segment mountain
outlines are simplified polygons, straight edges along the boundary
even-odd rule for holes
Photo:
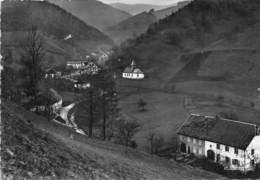
[[[55,64],[54,62],[61,64],[64,64],[67,60],[75,58],[80,58],[85,54],[95,51],[100,48],[110,49],[109,48],[114,45],[112,40],[94,27],[88,25],[78,18],[59,7],[46,1],[41,2],[39,1],[28,1],[20,2],[22,1],[12,2],[4,1],[2,4],[2,19],[1,23],[2,33],[2,40],[3,54],[11,52],[13,58],[18,59],[21,54],[24,40],[25,41],[32,26],[36,26],[43,40],[46,53],[45,59],[46,64]],[[70,35],[71,39],[66,39]]]
[[[165,6],[161,5],[143,4],[133,4],[117,3],[113,3],[109,5],[113,6],[112,7],[122,10],[131,14],[134,15],[141,13],[145,11],[151,11],[149,10],[153,9],[156,11],[156,10],[163,9],[169,7],[169,5]]]
[[[199,179],[203,178],[212,179],[225,179],[219,175],[196,168],[179,164],[175,161],[171,161],[129,148],[126,155],[125,148],[107,141],[102,141],[95,139],[91,139],[87,138],[83,135],[77,133],[72,129],[50,121],[42,117],[25,110],[23,107],[3,99],[2,104],[1,120],[3,125],[3,130],[1,135],[2,141],[1,148],[3,168],[3,175],[11,177],[14,179],[102,179],[163,179],[167,180],[178,179]]]
[[[127,39],[136,37],[142,33],[146,32],[147,29],[149,25],[157,21],[157,17],[154,15],[153,11],[149,11],[151,12],[144,12],[136,15],[125,20],[114,26],[110,27],[106,29],[106,33],[118,44],[119,44]]]
[[[165,17],[170,15],[191,2],[189,1],[184,1],[180,2],[175,6],[170,7],[156,11],[152,10],[150,10],[147,12],[143,12],[129,18],[121,22],[114,26],[106,28],[105,31],[117,44],[119,44],[124,41],[130,38],[134,38],[138,36],[143,33],[145,33],[149,26],[159,20]]]
[[[232,81],[238,83],[246,82],[254,84],[260,80],[260,73],[259,69],[260,63],[259,59],[260,55],[260,35],[259,31],[260,23],[260,2],[257,0],[232,0],[228,1],[222,0],[195,0],[177,12],[151,25],[147,31],[147,33],[125,43],[117,53],[117,57],[121,58],[120,63],[115,61],[115,65],[123,68],[128,65],[133,57],[146,74],[147,78],[158,83],[157,87],[165,88],[181,82],[197,81],[207,83],[211,82],[215,83]],[[186,87],[194,88],[192,86],[186,85]],[[192,83],[195,87],[196,82]]]
[[[115,25],[116,24],[125,19],[129,18],[131,15],[121,10],[116,9],[108,5],[96,0],[48,0],[51,2],[61,7],[74,15],[82,20],[86,23],[99,29],[102,30],[106,27]]]
[[[159,10],[156,11],[155,14],[156,15],[158,19],[162,19],[172,14],[173,13],[174,13],[181,8],[182,8],[190,3],[192,1],[180,1],[182,2],[178,2],[177,5],[176,5],[169,7]]]

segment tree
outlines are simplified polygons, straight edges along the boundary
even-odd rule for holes
[[[139,99],[137,104],[140,111],[145,111],[145,106],[148,104],[141,98]]]
[[[123,144],[126,148],[125,151],[127,154],[127,150],[129,146],[134,145],[134,147],[136,147],[136,143],[132,140],[133,137],[138,131],[140,127],[140,125],[135,121],[126,121],[122,119],[120,120],[119,120],[117,125],[118,131],[117,136],[118,142],[119,144]]]
[[[148,134],[146,138],[147,141],[149,145],[150,153],[153,154],[158,154],[159,150],[163,145],[164,141],[162,137],[158,135],[153,132],[152,132]]]
[[[43,42],[39,34],[38,35],[37,27],[33,26],[32,27],[30,31],[29,31],[27,39],[23,47],[24,49],[24,54],[22,55],[21,62],[23,66],[22,74],[25,76],[26,81],[24,85],[24,90],[27,96],[32,98],[32,101],[33,105],[35,104],[37,95],[39,91],[38,86],[39,82],[43,77],[43,71],[41,67],[41,62],[44,55],[43,46]]]

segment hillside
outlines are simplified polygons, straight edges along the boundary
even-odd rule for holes
[[[3,106],[1,116],[3,128],[1,139],[2,140],[1,149],[2,167],[3,167],[2,171],[4,179],[8,177],[12,179],[19,179],[23,178],[28,179],[91,179],[109,179],[117,177],[113,174],[105,171],[93,160],[87,157],[83,157],[81,154],[71,150],[66,144],[60,141],[52,135],[48,134],[41,130],[35,128],[29,120],[24,118],[21,118],[4,107]]]
[[[129,13],[133,15],[136,15],[145,11],[151,11],[149,10],[154,9],[156,11],[162,9],[170,7],[168,6],[170,5],[166,6],[161,5],[145,4],[133,4],[117,3],[111,3],[110,5],[115,8],[122,10]]]
[[[47,2],[38,2],[34,1],[30,2],[10,2],[4,1],[2,4],[2,19],[1,26],[2,28],[3,54],[5,54],[9,51],[14,59],[18,59],[21,54],[23,44],[28,36],[28,33],[33,25],[36,26],[42,37],[44,44],[46,53],[45,60],[49,61],[48,65],[64,64],[66,60],[74,58],[80,58],[80,54],[83,55],[90,52],[95,51],[99,48],[110,48],[113,44],[112,40],[97,29],[86,24],[85,23],[66,11],[55,5]],[[68,35],[72,35],[72,39],[64,40]]]
[[[173,161],[169,161],[134,150],[129,149],[127,156],[122,147],[111,143],[87,138],[74,132],[68,128],[49,121],[39,116],[35,115],[12,103],[4,100],[2,106],[3,111],[2,116],[2,121],[4,125],[3,147],[4,175],[12,175],[17,178],[17,177],[53,179],[63,178],[74,179],[164,179],[185,179],[190,178],[194,179],[207,178],[222,178],[222,177],[205,171],[178,164]],[[32,157],[37,159],[37,161],[32,161]]]
[[[96,0],[71,0],[73,1],[67,0],[48,0],[51,2],[61,7],[74,15],[85,22],[86,23],[95,27],[101,30],[102,30],[106,27],[112,26],[125,19],[129,18],[131,15],[125,12],[118,9],[116,9],[108,5]]]
[[[148,10],[131,17],[121,22],[114,26],[106,28],[105,31],[117,44],[119,44],[130,38],[135,38],[143,33],[145,33],[150,25],[158,21],[159,20],[164,18],[170,15],[191,2],[189,1],[178,2],[175,6],[168,7],[164,9],[158,10]]]
[[[159,10],[156,11],[155,14],[158,19],[162,19],[172,14],[173,13],[174,13],[181,8],[182,8],[190,3],[190,1],[180,1],[182,2],[178,2],[177,5],[176,5],[169,7]]]
[[[234,0],[230,1],[220,0],[195,0],[177,12],[158,22],[151,25],[146,34],[126,43],[123,49],[119,50],[118,54],[123,60],[120,64],[116,63],[116,66],[125,67],[130,61],[130,57],[135,58],[137,63],[145,72],[150,79],[161,81],[156,87],[163,87],[170,86],[177,82],[194,81],[242,81],[248,80],[251,82],[259,81],[260,74],[259,67],[260,63],[259,58],[260,54],[259,50],[260,2],[256,0],[244,1],[246,0]]]
[[[157,17],[154,15],[153,11],[149,11],[151,12],[143,12],[127,19],[114,26],[110,27],[106,29],[107,34],[115,41],[115,43],[119,44],[127,39],[136,37],[143,33],[145,33],[149,25],[157,21]]]

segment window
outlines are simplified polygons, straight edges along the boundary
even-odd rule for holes
[[[232,164],[235,165],[239,165],[239,161],[236,159],[232,159]]]
[[[254,149],[251,149],[251,154],[254,155]]]
[[[229,146],[225,146],[225,151],[229,152]]]
[[[199,154],[202,155],[202,149],[199,149]]]
[[[215,148],[220,149],[220,144],[217,144],[217,147]]]
[[[234,153],[237,154],[238,154],[238,149],[236,148],[234,148]]]
[[[200,140],[198,140],[199,145],[202,145],[202,141]]]
[[[252,165],[250,166],[254,166],[255,165],[255,161],[253,160],[251,160],[250,164]]]
[[[230,163],[230,158],[229,157],[225,157],[225,161],[226,163]]]
[[[197,149],[195,147],[193,150],[193,154],[196,154],[197,153]]]
[[[219,162],[220,160],[220,154],[217,154],[216,161]]]

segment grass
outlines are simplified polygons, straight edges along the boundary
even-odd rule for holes
[[[125,155],[125,148],[121,146],[113,144],[109,142],[96,140],[97,139],[89,139],[82,135],[76,133],[71,129],[52,122],[49,122],[44,118],[31,113],[16,105],[7,101],[3,101],[3,109],[15,118],[22,120],[30,121],[37,130],[43,131],[50,136],[49,137],[57,142],[55,152],[69,151],[72,158],[76,159],[79,161],[64,163],[60,166],[69,165],[73,165],[73,167],[69,167],[65,172],[75,171],[74,175],[67,178],[72,179],[146,179],[186,179],[190,178],[195,179],[208,178],[221,179],[222,177],[199,169],[186,166],[173,162],[136,150],[128,149],[128,153]],[[92,176],[84,176],[84,173],[88,173],[87,169],[95,174]],[[55,159],[60,154],[52,153],[54,151],[49,151]],[[81,172],[81,165],[87,168],[84,172]],[[7,134],[13,131],[6,131]],[[18,138],[22,134],[17,134]],[[46,145],[48,147],[51,143]],[[48,156],[46,158],[48,161]]]
[[[125,115],[127,119],[133,119],[138,121],[141,125],[141,130],[136,134],[135,139],[137,142],[139,148],[145,149],[147,144],[146,137],[149,133],[153,132],[157,134],[161,135],[168,144],[174,144],[177,142],[173,139],[176,137],[176,133],[178,129],[186,119],[188,115],[187,111],[184,109],[183,104],[184,97],[183,95],[163,93],[164,92],[146,92],[148,93],[133,94],[121,99],[121,105],[123,110],[123,114]],[[137,103],[140,97],[141,98],[148,103],[146,107],[144,112],[138,111]]]

